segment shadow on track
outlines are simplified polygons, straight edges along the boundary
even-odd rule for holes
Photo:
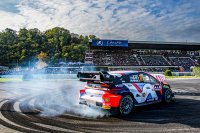
[[[115,116],[116,117],[123,120],[127,121],[142,122],[158,124],[169,124],[167,123],[182,124],[187,125],[196,128],[200,128],[200,100],[189,99],[179,98],[180,99],[176,99],[176,101],[170,104],[165,104],[159,103],[157,104],[140,107],[138,107],[128,116],[127,117]],[[200,95],[200,94],[196,94],[199,95]]]

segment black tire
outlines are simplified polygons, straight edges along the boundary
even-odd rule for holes
[[[172,102],[173,100],[173,96],[172,92],[170,88],[163,88],[162,100],[164,104],[165,102],[167,104]]]
[[[126,116],[130,114],[132,111],[134,107],[134,102],[133,98],[129,95],[123,95],[120,101],[119,108],[119,112],[122,116]]]

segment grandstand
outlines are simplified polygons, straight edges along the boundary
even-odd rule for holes
[[[114,40],[92,40],[90,43],[90,50],[86,52],[85,59],[85,64],[95,66],[108,66],[112,70],[124,69],[125,70],[131,69],[138,70],[155,71],[162,72],[164,69],[169,68],[173,71],[181,71],[190,72],[192,66],[200,65],[200,43],[178,42],[160,42],[150,41],[152,42],[144,41],[136,41]]]

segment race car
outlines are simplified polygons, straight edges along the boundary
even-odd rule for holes
[[[134,110],[136,106],[141,106],[161,102],[166,103],[170,103],[174,99],[174,95],[168,83],[166,83],[164,75],[160,74],[152,74],[144,72],[134,71],[112,71],[108,72],[99,72],[99,74],[95,76],[96,72],[92,77],[90,72],[90,78],[82,78],[88,83],[80,92],[79,103],[82,104],[99,107],[106,110],[113,111],[118,111],[122,116],[128,115]],[[88,74],[84,73],[82,75],[87,75]],[[82,74],[79,73],[79,77]]]

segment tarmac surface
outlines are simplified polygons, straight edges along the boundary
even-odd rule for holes
[[[169,82],[175,94],[175,102],[166,105],[161,103],[136,108],[132,113],[132,114],[126,117],[116,116],[109,116],[106,112],[90,110],[90,109],[77,105],[77,100],[78,90],[82,88],[85,83],[78,81],[55,81],[57,82],[49,81],[45,81],[38,83],[40,81],[32,81],[12,83],[0,83],[0,130],[2,133],[17,132],[32,132],[36,133],[51,132],[92,132],[90,133],[99,132],[142,132],[175,132],[173,133],[181,132],[200,132],[200,79],[170,79]]]

